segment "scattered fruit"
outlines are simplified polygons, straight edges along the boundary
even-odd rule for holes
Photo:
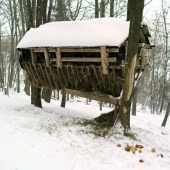
[[[136,153],[136,149],[134,147],[132,150],[133,155],[134,154]]]
[[[131,146],[127,144],[126,143],[125,151],[131,152],[130,151],[132,148],[132,146]]]
[[[142,159],[140,159],[139,162],[143,163],[145,161]]]
[[[145,148],[141,145],[138,145],[137,143],[136,148],[142,149],[143,148]]]
[[[139,153],[143,152],[141,151],[143,150],[138,150]]]
[[[161,157],[162,159],[164,157],[163,154],[159,154]]]
[[[117,147],[121,147],[121,144],[117,144]]]
[[[155,150],[156,149],[151,149],[151,153],[152,151],[154,154]]]

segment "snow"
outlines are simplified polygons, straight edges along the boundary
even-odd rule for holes
[[[118,18],[101,18],[97,19],[88,20],[80,21],[67,21],[53,22],[42,25],[40,27],[36,28],[31,28],[25,35],[16,48],[42,47],[76,47],[76,46],[80,47],[84,47],[107,46],[120,46],[128,36],[129,30],[129,22],[123,20]]]
[[[98,137],[89,132],[89,128],[76,123],[76,122],[85,118],[87,119],[91,119],[100,115],[99,107],[97,102],[93,101],[89,105],[85,105],[85,99],[81,98],[75,98],[66,103],[66,109],[60,107],[60,101],[56,100],[52,100],[50,104],[43,102],[43,108],[37,108],[30,104],[30,97],[26,96],[24,92],[20,94],[13,92],[10,93],[9,97],[0,92],[0,170],[57,170],[92,170],[96,169],[101,170],[120,170],[124,169],[137,170],[153,170],[169,170],[170,160],[170,149],[169,145],[170,141],[170,119],[169,119],[165,128],[160,126],[164,115],[156,115],[150,114],[149,110],[141,110],[140,106],[138,106],[137,116],[131,116],[131,131],[129,131],[135,135],[136,140],[122,135],[120,130],[116,129],[112,129],[106,137]],[[142,153],[138,153],[126,152],[124,148],[127,144],[135,146],[137,144],[143,145]],[[103,112],[107,112],[111,110],[107,107],[103,108]],[[153,147],[157,151],[154,153],[150,152]],[[144,159],[144,163],[139,162],[140,159]],[[117,147],[117,144],[121,144],[123,147]],[[158,155],[163,154],[163,159]]]

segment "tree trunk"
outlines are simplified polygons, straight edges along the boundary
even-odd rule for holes
[[[34,106],[42,108],[41,97],[41,88],[36,88],[38,87],[31,86],[31,104],[36,105]]]
[[[100,8],[101,16],[100,14],[101,17],[105,17],[105,0],[101,0]]]
[[[48,17],[47,21],[50,22],[51,20],[51,16],[52,6],[52,2],[54,1],[50,0],[48,13]]]
[[[42,0],[37,0],[37,5],[36,18],[36,27],[39,27],[42,23],[42,9],[41,11],[42,5]]]
[[[66,95],[65,90],[62,90],[62,96],[61,107],[65,108],[66,102]]]
[[[170,106],[170,102],[169,100],[167,107],[165,116],[161,126],[164,126],[165,128],[166,124],[169,114]]]
[[[52,91],[51,89],[46,89],[46,94],[44,100],[48,103],[50,103],[51,99]]]
[[[125,132],[130,128],[130,114],[131,102],[131,98],[133,90],[134,82],[135,69],[136,65],[136,61],[138,53],[139,38],[140,32],[141,23],[142,19],[142,15],[144,6],[144,0],[139,1],[129,0],[129,4],[131,4],[130,9],[131,9],[130,26],[128,42],[128,46],[125,65],[125,75],[123,87],[123,92],[122,96],[120,109],[119,112],[118,117],[123,127]]]
[[[110,17],[114,17],[114,0],[110,0]]]
[[[42,13],[43,19],[43,23],[44,25],[47,21],[46,13],[47,5],[48,0],[44,0],[43,3],[43,9]]]
[[[98,0],[95,0],[95,18],[99,18],[99,11],[98,4]]]

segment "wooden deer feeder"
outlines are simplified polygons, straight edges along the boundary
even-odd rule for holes
[[[74,21],[54,22],[45,24],[37,28],[31,28],[26,34],[16,48],[21,52],[20,62],[21,66],[26,72],[32,86],[53,89],[64,90],[69,94],[75,95],[101,101],[114,104],[120,104],[120,94],[122,90],[122,86],[125,68],[125,54],[126,54],[129,29],[129,23],[121,19],[113,18],[104,18],[100,19],[97,19],[85,21]],[[148,37],[150,37],[147,26],[143,25],[140,32],[138,59],[137,58],[136,73],[145,68],[145,59],[146,49],[150,48],[150,45]]]

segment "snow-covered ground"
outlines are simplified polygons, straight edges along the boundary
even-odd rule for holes
[[[78,118],[80,121],[82,118],[91,119],[100,115],[101,114],[97,102],[93,102],[89,105],[85,105],[85,100],[75,98],[74,102],[70,101],[66,103],[66,108],[64,109],[60,107],[60,101],[54,100],[49,104],[43,102],[43,109],[37,108],[30,104],[30,97],[24,94],[10,93],[9,97],[0,92],[0,170],[97,170],[144,170],[170,170],[170,119],[169,119],[165,128],[161,127],[161,123],[163,119],[163,115],[153,115],[146,111],[138,110],[136,117],[132,116],[131,119],[131,132],[135,137],[135,139],[121,135],[118,131],[113,128],[107,137],[97,137],[87,131],[87,127],[76,123]],[[135,154],[125,151],[126,144],[135,146],[137,144],[144,146],[140,154],[137,150]],[[103,109],[103,113],[111,110],[107,107]],[[156,152],[150,152],[153,147]],[[121,147],[117,147],[117,144],[121,144]],[[144,159],[143,163],[138,161]],[[162,154],[163,158],[159,155]]]

